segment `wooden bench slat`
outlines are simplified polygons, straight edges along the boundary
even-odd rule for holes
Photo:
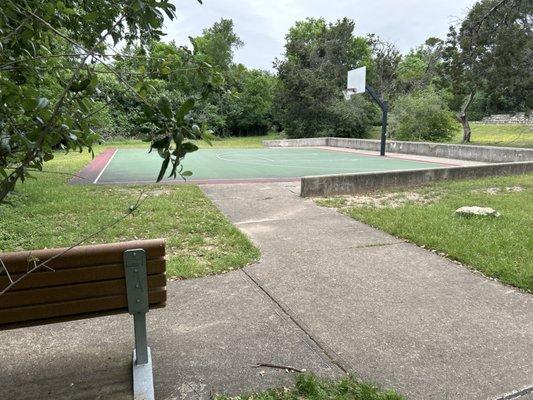
[[[165,242],[162,238],[153,240],[142,240],[117,243],[82,246],[76,247],[70,250],[56,259],[47,264],[56,270],[74,267],[79,267],[91,265],[118,264],[122,263],[124,250],[139,248],[145,249],[147,260],[164,257],[165,253]],[[24,273],[28,270],[28,265],[32,266],[34,263],[27,263],[31,258],[43,261],[63,252],[66,248],[59,248],[57,249],[50,249],[9,253],[0,254],[0,258],[6,266],[8,270],[11,274]]]
[[[0,309],[17,308],[37,304],[55,303],[65,301],[102,297],[122,294],[126,299],[126,285],[124,279],[111,280],[69,285],[23,290],[6,293],[0,297]],[[149,291],[156,288],[162,288],[166,286],[166,274],[148,275],[148,287]]]
[[[9,292],[34,288],[93,282],[124,278],[124,265],[122,263],[116,264],[67,268],[54,271],[44,268],[29,275],[16,285],[9,290]],[[160,274],[165,272],[165,264],[166,262],[164,258],[158,258],[147,261],[147,269],[148,275]],[[9,282],[7,276],[0,276],[0,288],[6,287]],[[17,279],[21,274],[12,275],[12,279]],[[4,297],[0,296],[0,304]]]
[[[57,318],[65,316],[73,317],[69,319],[76,319],[76,315],[81,315],[85,318],[91,313],[101,313],[105,311],[120,310],[127,311],[127,301],[126,296],[121,295],[96,298],[84,299],[64,302],[35,305],[17,308],[12,308],[0,310],[0,329],[4,329],[9,328],[9,324],[20,323],[26,321],[33,321],[33,324],[40,324],[48,318]],[[149,304],[157,306],[163,306],[166,301],[166,289],[161,288],[157,288],[149,292]]]
[[[164,307],[166,299],[166,280],[165,241],[160,239],[75,247],[63,254],[65,249],[51,249],[0,254],[0,259],[6,266],[12,278],[16,279],[23,275],[33,264],[30,259],[44,261],[57,255],[59,257],[48,263],[53,271],[44,267],[27,276],[18,284],[0,297],[0,330],[59,322],[127,312],[127,298],[123,260],[125,250],[145,249],[147,262],[148,297],[150,308]],[[9,284],[9,280],[5,274],[0,274],[0,290]]]

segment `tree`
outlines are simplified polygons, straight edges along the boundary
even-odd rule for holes
[[[443,41],[437,38],[429,37],[424,44],[417,47],[404,56],[398,64],[396,73],[397,81],[397,94],[407,94],[411,92],[422,90],[435,82],[438,77],[437,73],[442,63],[442,55]]]
[[[198,125],[208,126],[219,136],[234,134],[265,133],[271,124],[272,93],[276,78],[261,71],[249,71],[242,65],[235,65],[232,52],[243,43],[233,30],[233,21],[223,19],[203,31],[202,35],[192,39],[193,51],[172,42],[168,43],[152,40],[144,46],[133,46],[126,49],[125,57],[114,61],[113,65],[130,86],[136,87],[140,76],[145,84],[154,88],[148,96],[154,103],[162,96],[168,97],[172,107],[176,107],[190,97],[197,98],[195,106],[190,113]],[[141,129],[150,132],[155,132],[156,128],[153,124],[147,124],[142,121],[142,104],[119,84],[115,78],[102,72],[99,88],[101,92],[94,96],[100,101],[112,101],[114,106],[110,112],[111,116],[107,118],[109,131],[113,134],[132,136],[138,136]],[[202,63],[209,64],[209,73],[201,77],[194,65]]]
[[[329,25],[322,19],[309,19],[297,22],[290,30],[286,37],[285,58],[276,62],[279,82],[275,103],[276,113],[288,136],[293,137],[326,136],[337,134],[337,125],[332,115],[335,106],[342,97],[342,91],[345,87],[347,71],[368,61],[369,51],[365,41],[353,36],[354,22],[346,18]],[[352,135],[357,136],[364,135],[365,129],[361,131],[353,131]],[[351,103],[354,107],[359,104]]]
[[[451,140],[458,126],[453,114],[449,109],[445,101],[434,88],[431,86],[423,90],[402,96],[396,100],[392,109],[390,126],[391,132],[397,139],[402,140],[441,141]]]
[[[496,102],[504,96],[507,100],[507,107],[527,109],[532,106],[531,87],[532,83],[531,68],[533,51],[531,17],[533,13],[533,4],[527,0],[483,0],[475,3],[459,27],[451,27],[443,54],[444,61],[443,70],[443,80],[449,83],[457,102],[461,102],[458,118],[463,127],[463,142],[469,142],[471,138],[471,131],[468,121],[468,112],[477,92],[482,90]]]
[[[226,136],[230,134],[228,123],[228,113],[234,98],[232,94],[235,83],[232,77],[232,70],[234,66],[233,56],[235,51],[244,44],[234,31],[233,21],[229,19],[222,19],[208,29],[204,29],[202,35],[192,39],[195,54],[203,61],[209,64],[217,74],[218,82],[205,82],[200,89],[207,94],[197,105],[193,111],[199,120],[210,127],[219,136]]]
[[[186,153],[197,149],[188,139],[203,136],[209,140],[209,133],[201,130],[188,116],[195,103],[193,98],[186,99],[177,107],[172,107],[168,98],[160,97],[154,104],[149,97],[152,88],[140,76],[133,88],[108,61],[117,56],[109,44],[116,45],[120,42],[145,46],[149,41],[160,38],[165,13],[172,20],[175,16],[175,6],[167,0],[3,0],[0,14],[0,202],[4,200],[19,181],[24,181],[31,171],[42,169],[43,163],[53,158],[53,149],[77,150],[90,149],[99,138],[92,128],[91,121],[102,106],[92,98],[98,87],[98,75],[97,66],[116,76],[121,85],[134,94],[142,104],[144,121],[157,127],[150,136],[151,147],[157,149],[163,160],[158,180],[162,178],[169,167],[172,177],[181,172],[180,162]],[[210,67],[204,63],[195,63],[196,70],[206,70]]]
[[[197,37],[192,40],[196,53],[204,55],[206,62],[221,69],[226,70],[233,64],[233,55],[235,50],[243,46],[244,44],[234,31],[234,25],[232,19],[222,19],[210,28],[204,29],[202,36]]]
[[[398,49],[391,43],[385,41],[373,34],[368,39],[371,47],[372,63],[367,78],[369,82],[381,95],[384,99],[392,100],[397,92],[398,88],[398,82],[397,73],[399,64],[401,60],[401,55]]]
[[[228,128],[231,133],[236,135],[265,134],[272,125],[272,111],[276,82],[276,78],[269,73],[259,70],[248,70],[242,65],[238,65],[233,68],[231,81],[233,81],[231,97],[228,102]]]

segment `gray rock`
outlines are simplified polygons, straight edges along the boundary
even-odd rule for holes
[[[499,217],[502,215],[497,211],[489,207],[469,206],[462,206],[454,212],[458,215],[467,216],[475,215],[480,216],[486,216]]]

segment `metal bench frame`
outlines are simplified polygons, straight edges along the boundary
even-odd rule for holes
[[[134,399],[142,399],[151,400],[155,399],[153,381],[153,374],[151,353],[147,343],[147,337],[146,314],[149,310],[148,291],[146,259],[146,252],[142,249],[133,249],[124,251],[124,265],[127,295],[128,311],[133,316],[134,324],[135,350],[133,350],[132,362],[133,370],[133,385]]]
[[[126,306],[129,314],[133,316],[133,322],[135,346],[132,352],[133,386],[133,400],[155,400],[151,352],[148,345],[147,334],[146,314],[151,307],[164,307],[166,293],[163,288],[163,296],[152,297],[151,293],[155,280],[149,285],[147,261],[147,251],[150,256],[150,277],[163,275],[164,283],[164,240],[158,240],[133,242],[115,243],[103,246],[116,246],[118,251],[113,253],[112,247],[107,247],[103,253],[97,248],[102,245],[94,245],[77,248],[78,254],[70,257],[83,257],[87,260],[99,259],[101,254],[106,254],[103,261],[104,265],[111,262],[116,271],[111,279],[115,282],[120,279],[117,273],[120,269],[120,258],[122,262],[123,274],[122,279],[125,284],[122,289],[123,297],[122,305],[117,308],[104,308],[100,311],[94,311],[82,312],[78,309],[75,313],[59,312],[56,317],[45,312],[42,317],[36,312],[22,317],[17,321],[17,314],[8,314],[4,322],[0,321],[0,329],[9,329],[72,320],[90,318],[95,316],[108,315],[124,312]],[[18,259],[17,272],[21,272],[21,265],[31,252],[7,253],[3,255],[16,264]],[[50,288],[41,282],[34,287],[36,279],[41,272],[36,272],[28,276],[34,280],[21,290],[44,290]],[[51,249],[34,252],[40,256],[47,257],[54,252],[60,252],[64,249]],[[83,280],[74,279],[72,285],[89,283],[95,285],[100,281],[93,279]],[[52,289],[67,282],[58,278],[50,287]],[[11,305],[3,310],[8,310],[16,301],[17,296],[11,298]],[[34,299],[32,303],[22,303],[21,307],[37,304]],[[62,261],[56,259],[64,265],[68,265],[68,260]],[[99,264],[88,264],[88,269]],[[83,297],[73,297],[73,302]],[[158,258],[152,258],[155,250]],[[64,295],[61,301],[69,301]],[[101,282],[107,282],[109,275]],[[115,254],[111,257],[114,261],[110,261],[110,254]],[[161,263],[156,267],[153,262]],[[44,271],[45,276],[51,271]],[[158,270],[153,276],[154,268]],[[62,271],[66,271],[63,266]]]

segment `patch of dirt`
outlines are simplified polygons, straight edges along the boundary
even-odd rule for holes
[[[171,194],[171,190],[167,189],[153,189],[155,190],[146,191],[145,193],[147,196],[156,197],[164,195],[168,195]]]
[[[502,193],[502,192],[513,193],[523,192],[524,188],[520,186],[510,186],[512,187],[507,187],[503,188],[499,187],[493,187],[481,189],[476,189],[471,192],[478,193],[485,193],[491,195],[496,195]]]
[[[430,192],[421,194],[416,192],[396,192],[398,193],[375,194],[370,194],[354,196],[342,196],[343,202],[343,207],[358,206],[369,206],[377,208],[397,208],[408,203],[413,203],[419,205],[425,205],[430,204],[436,201],[441,197],[438,194]]]
[[[141,189],[137,188],[133,189],[133,188],[114,187],[108,190],[109,193],[119,193],[129,195],[139,195],[143,191],[143,196],[152,197],[158,197],[164,195],[168,195],[172,193],[172,189],[161,188],[146,190]]]

